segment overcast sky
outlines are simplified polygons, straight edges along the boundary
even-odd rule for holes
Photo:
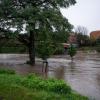
[[[77,25],[83,26],[87,28],[89,32],[97,30],[100,30],[100,0],[76,0],[77,2],[75,5],[70,7],[71,8],[65,9],[61,9],[63,15],[68,18],[69,22],[76,27],[79,26]]]

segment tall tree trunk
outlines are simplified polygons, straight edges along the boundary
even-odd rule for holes
[[[29,46],[29,62],[31,65],[35,65],[35,41],[34,34],[32,30],[30,30],[30,34],[29,41],[30,41]]]

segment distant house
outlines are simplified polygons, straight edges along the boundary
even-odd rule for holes
[[[90,39],[95,41],[96,40],[100,37],[100,31],[94,31],[90,33]]]
[[[75,34],[73,33],[71,34],[70,35],[68,39],[68,43],[72,44],[76,44],[77,42],[77,38]]]
[[[68,39],[67,43],[62,43],[62,45],[63,45],[65,49],[69,47],[71,43],[72,44],[76,47],[77,45],[77,38],[75,34],[73,33],[71,33]]]

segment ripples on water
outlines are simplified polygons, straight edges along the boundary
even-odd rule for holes
[[[94,53],[78,53],[75,57],[74,61],[72,63],[70,59],[70,58],[64,55],[65,56],[56,56],[58,57],[48,59],[49,63],[49,67],[48,72],[46,75],[49,77],[51,77],[59,79],[63,79],[68,82],[71,86],[73,90],[75,90],[80,93],[87,96],[92,100],[94,97],[96,100],[100,100],[100,54]],[[39,65],[35,67],[31,67],[31,66],[25,64],[25,63],[28,59],[28,55],[22,54],[23,55],[17,54],[12,54],[8,55],[2,54],[0,56],[0,67],[3,68],[10,68],[16,70],[17,73],[22,74],[26,74],[34,72],[39,74],[42,75],[41,70],[41,66],[38,61],[38,63]]]
[[[80,55],[78,54],[75,58],[74,62],[68,62],[63,66],[53,70],[56,70],[53,72],[49,72],[49,76],[54,77],[68,81],[71,86],[73,90],[75,90],[80,93],[87,96],[92,100],[95,98],[95,100],[100,100],[100,54],[80,54]],[[50,65],[53,66],[53,64]]]

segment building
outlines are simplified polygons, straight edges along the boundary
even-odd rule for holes
[[[77,42],[77,38],[75,34],[73,33],[71,34],[70,35],[68,39],[68,43],[72,44],[76,44]]]
[[[94,31],[90,33],[90,39],[95,41],[96,40],[100,37],[100,31]]]
[[[65,49],[69,48],[71,44],[76,47],[77,47],[77,36],[73,33],[71,33],[68,39],[67,43],[62,43],[62,44],[64,48]]]

